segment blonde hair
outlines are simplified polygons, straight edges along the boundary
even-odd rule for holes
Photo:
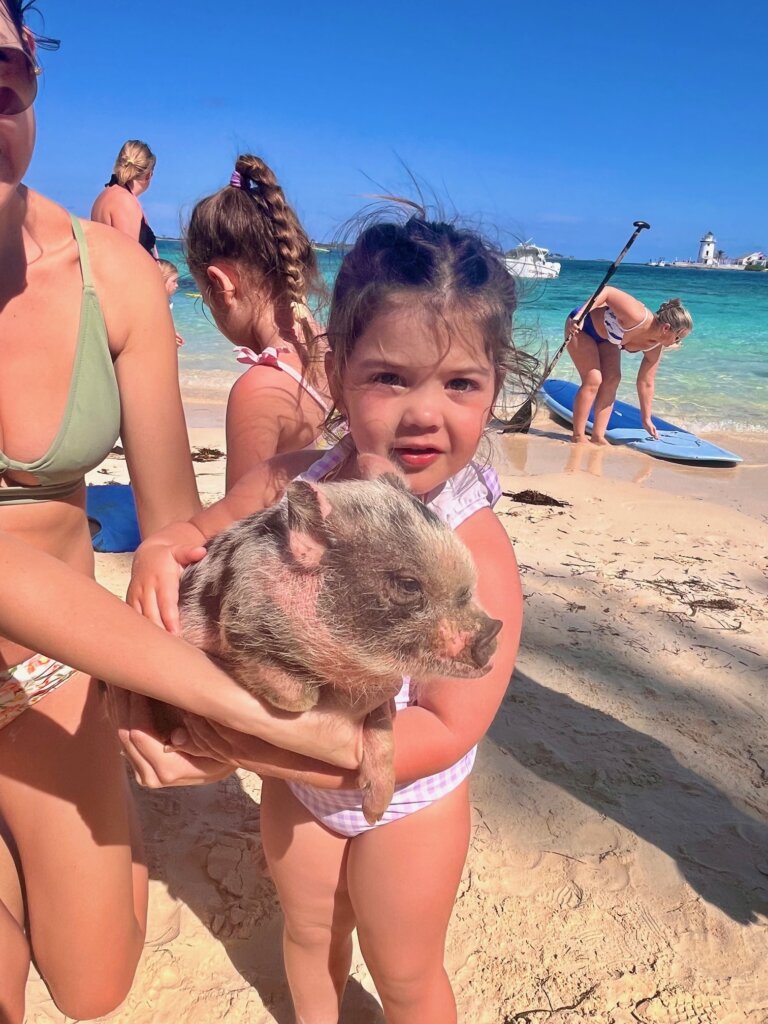
[[[168,282],[173,276],[180,277],[178,267],[173,262],[165,259],[158,259],[156,262],[164,281]]]
[[[656,319],[661,323],[670,327],[671,330],[678,334],[684,331],[689,334],[693,328],[693,321],[691,315],[685,308],[679,298],[675,298],[665,301],[654,314]]]
[[[147,175],[153,171],[156,163],[156,158],[147,144],[139,140],[128,140],[122,147],[115,162],[113,170],[113,177],[119,185],[130,186],[134,181]]]

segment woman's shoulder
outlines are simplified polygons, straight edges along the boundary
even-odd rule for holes
[[[151,279],[154,283],[162,284],[162,279],[158,271],[156,262],[152,256],[125,233],[105,224],[81,218],[80,221],[88,248],[89,256],[96,276],[110,281],[117,280],[124,289],[129,281],[132,291],[137,281],[140,285],[145,279]]]
[[[629,293],[609,285],[606,289],[605,304],[620,320],[627,319],[634,323],[645,314],[646,306],[638,299]]]

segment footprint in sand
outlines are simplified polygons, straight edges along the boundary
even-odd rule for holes
[[[573,870],[573,878],[576,884],[593,893],[602,892],[618,892],[626,888],[629,883],[629,868],[615,856],[606,856],[595,863],[576,864]]]
[[[546,882],[549,871],[555,864],[555,858],[534,849],[516,849],[510,845],[502,848],[487,851],[482,861],[477,862],[474,867],[474,878],[479,888],[484,892],[501,896],[534,897],[544,888],[551,888]]]
[[[223,939],[232,938],[248,938],[266,917],[270,917],[276,912],[277,904],[273,888],[265,881],[263,856],[260,841],[256,838],[224,835],[209,848],[205,866],[209,877],[215,881],[221,900],[221,905],[211,910],[208,923],[214,934]]]
[[[655,995],[636,1004],[633,1015],[642,1024],[724,1024],[728,1010],[719,996],[708,996],[692,994],[679,989],[672,989]],[[745,1019],[742,1015],[729,1015],[727,1019],[732,1024]]]

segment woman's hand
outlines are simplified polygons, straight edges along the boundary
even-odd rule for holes
[[[349,788],[358,785],[358,766],[345,770],[322,760],[279,748],[265,741],[222,726],[215,722],[188,713],[183,716],[182,724],[171,731],[171,746],[174,751],[197,760],[217,761],[223,764],[232,764],[261,775],[301,781],[325,788]],[[314,712],[309,712],[305,715],[312,719]],[[354,761],[360,762],[356,754]]]
[[[108,687],[110,716],[116,727],[127,758],[132,766],[137,782],[146,788],[155,789],[176,786],[204,785],[228,777],[235,768],[233,763],[171,748],[156,724],[150,699],[115,687]]]
[[[139,545],[133,560],[131,579],[125,601],[136,611],[173,634],[180,633],[180,623],[178,607],[179,583],[182,573],[187,566],[200,560],[207,554],[203,545],[171,544],[151,539]]]
[[[213,758],[225,763],[247,766],[251,763],[267,764],[273,763],[282,767],[294,761],[299,766],[298,758],[306,758],[345,770],[354,771],[359,768],[362,757],[362,720],[351,720],[348,711],[313,710],[291,716],[291,720],[287,725],[290,732],[290,749],[283,750],[269,742],[190,713],[183,713],[181,725],[170,732],[170,748],[196,757]]]
[[[642,423],[643,427],[654,440],[658,440],[658,431],[650,417],[645,417],[647,418],[643,418]]]

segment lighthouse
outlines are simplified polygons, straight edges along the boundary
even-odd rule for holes
[[[697,262],[711,267],[715,261],[715,253],[716,239],[710,230],[700,240],[700,245]]]

